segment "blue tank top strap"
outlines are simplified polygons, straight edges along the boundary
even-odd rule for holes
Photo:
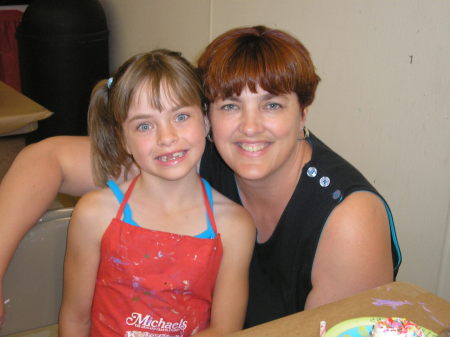
[[[108,180],[107,183],[108,187],[112,190],[120,205],[124,199],[124,195],[117,184],[117,183],[112,180]],[[125,206],[123,214],[123,221],[127,223],[135,226],[140,227],[133,219],[131,209],[127,202]]]
[[[203,232],[194,237],[199,238],[212,239],[216,237],[216,234],[212,226],[211,221],[208,215],[206,212],[207,229]],[[205,188],[208,200],[211,210],[212,212],[213,210],[213,204],[212,189],[210,185],[206,180],[202,178],[202,181]]]
[[[203,232],[195,236],[197,238],[208,239],[212,239],[216,237],[216,233],[213,228],[207,212],[206,215],[207,229]],[[120,189],[116,182],[112,180],[108,180],[107,183],[108,187],[112,190],[120,205],[123,202],[124,196],[123,192]],[[134,226],[140,227],[133,219],[131,209],[127,202],[124,208],[122,221]],[[202,178],[202,181],[206,191],[206,193],[211,210],[213,212],[213,204],[212,189],[210,185],[206,180]]]

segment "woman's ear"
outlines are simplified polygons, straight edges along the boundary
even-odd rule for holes
[[[309,112],[309,107],[307,107],[303,109],[302,114],[302,120],[303,124],[305,123]]]

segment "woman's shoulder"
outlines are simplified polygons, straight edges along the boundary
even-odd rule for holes
[[[329,147],[313,134],[311,132],[309,140],[312,150],[311,160],[307,163],[303,169],[302,177],[306,180],[312,182],[311,186],[316,188],[324,198],[332,197],[338,203],[347,196],[356,191],[369,191],[378,194],[374,187],[360,171],[342,156]]]

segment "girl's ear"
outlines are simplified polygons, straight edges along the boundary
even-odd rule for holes
[[[204,116],[204,121],[205,133],[205,137],[210,131],[211,127],[209,119],[205,114]]]
[[[127,137],[125,131],[123,127],[122,130],[122,139],[121,139],[123,150],[124,148],[125,152],[131,156],[132,156],[132,154],[128,145]]]

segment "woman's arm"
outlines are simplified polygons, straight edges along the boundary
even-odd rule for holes
[[[386,209],[380,198],[371,192],[355,192],[346,198],[331,214],[322,233],[315,257],[312,272],[312,283],[313,287],[307,298],[305,309],[309,309],[353,295],[365,290],[393,281],[393,265],[391,251],[390,229]]]
[[[216,220],[220,225],[219,230],[220,230],[224,251],[215,286],[211,315],[210,328],[195,335],[199,337],[214,336],[221,336],[242,329],[244,322],[247,305],[248,295],[248,271],[255,241],[256,230],[250,215],[241,206],[233,205],[231,210],[223,210],[227,216],[216,216]],[[222,213],[215,203],[215,214]]]
[[[90,328],[90,317],[92,301],[94,294],[97,273],[100,256],[100,241],[107,224],[100,225],[106,221],[100,213],[102,207],[93,196],[89,194],[81,198],[74,211],[69,225],[68,236],[64,268],[64,279],[63,298],[59,318],[59,337],[88,337]]]
[[[91,174],[90,161],[90,146],[88,137],[54,137],[26,147],[19,153],[9,170],[1,182],[0,189],[0,281],[3,281],[4,274],[17,246],[24,235],[37,221],[48,208],[54,199],[58,191],[75,195],[79,195],[94,188]],[[3,303],[2,288],[0,285],[0,326],[3,316]]]

